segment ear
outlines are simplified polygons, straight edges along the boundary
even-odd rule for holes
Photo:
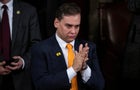
[[[54,24],[55,28],[57,28],[59,24],[59,20],[56,18],[55,17]]]

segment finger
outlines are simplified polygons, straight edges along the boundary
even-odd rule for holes
[[[12,70],[10,70],[6,68],[4,68],[3,71],[2,75],[6,75],[12,72],[10,71]]]
[[[1,61],[3,62],[0,62],[0,66],[2,66],[7,63],[5,61]]]
[[[84,62],[88,61],[89,60],[88,56],[87,58],[85,58]]]
[[[79,49],[79,53],[82,53],[83,49],[83,45],[81,44],[80,43]]]
[[[11,65],[16,66],[20,64],[17,62],[11,62]]]
[[[86,42],[85,47],[83,47],[83,51],[81,52],[88,52],[89,50],[89,46],[88,48],[87,44]]]
[[[11,58],[16,59],[23,59],[19,56],[14,56]]]
[[[88,43],[86,43],[84,48],[87,53],[89,50],[89,48]]]
[[[15,70],[19,67],[17,66],[8,66],[10,65],[7,66],[5,67],[11,70]]]
[[[85,43],[85,47],[88,47],[88,43]]]
[[[20,69],[22,65],[19,63],[13,63],[15,62],[11,63],[11,65],[5,66],[11,70],[16,70]]]
[[[12,72],[4,72],[3,75],[7,75],[11,73]]]

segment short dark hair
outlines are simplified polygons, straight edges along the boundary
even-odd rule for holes
[[[55,18],[58,18],[56,19],[60,20],[64,17],[62,16],[67,16],[72,15],[81,14],[81,10],[79,6],[75,3],[65,3],[61,5],[56,11]]]

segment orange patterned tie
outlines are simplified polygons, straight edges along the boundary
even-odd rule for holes
[[[67,44],[67,46],[66,46],[68,50],[68,67],[71,67],[73,63],[74,55],[73,48],[72,50],[73,46],[71,44]],[[71,82],[72,84],[70,85],[72,85],[70,90],[78,90],[77,80],[77,76],[73,77],[73,78]]]

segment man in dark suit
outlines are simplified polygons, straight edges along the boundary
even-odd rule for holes
[[[56,29],[56,33],[51,37],[33,46],[31,50],[31,62],[32,60],[31,68],[31,72],[34,85],[37,90],[103,90],[104,86],[104,80],[101,72],[96,54],[96,48],[94,43],[82,40],[77,40],[76,38],[79,32],[80,23],[81,19],[81,11],[79,7],[76,4],[72,3],[65,3],[61,6],[60,6],[56,12],[54,23],[54,25]],[[67,59],[68,54],[68,50],[66,47],[67,43],[71,44],[74,48],[72,49],[75,50],[75,58],[73,59],[73,63],[71,66],[67,66],[69,65],[68,57]],[[77,77],[76,81],[78,84],[78,89],[72,89],[71,81],[75,76]]]
[[[5,60],[1,58],[0,67],[0,90],[32,90],[31,80],[30,75],[30,53],[30,47],[34,44],[40,41],[41,39],[39,26],[37,14],[35,8],[28,4],[17,0],[0,0],[0,8],[4,5],[5,5],[9,8],[7,10],[9,18],[10,32],[11,39],[10,54],[10,58],[15,60],[19,60],[16,62],[12,62],[7,65]],[[2,17],[3,9],[0,9],[0,23],[2,21]],[[2,44],[2,42],[0,42],[1,46]],[[2,54],[2,52],[0,56],[4,55]],[[3,48],[2,46],[1,48]]]

